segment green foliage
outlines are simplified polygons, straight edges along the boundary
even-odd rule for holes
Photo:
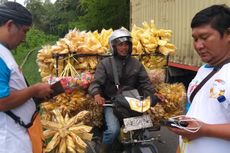
[[[43,22],[46,17],[45,16],[43,13],[47,12],[46,11],[44,7],[43,8],[43,3],[39,0],[28,0],[26,1],[27,5],[27,9],[30,10],[31,14],[32,12],[33,18],[33,24],[37,26],[34,26],[39,29],[43,26]]]
[[[47,34],[57,35],[62,38],[70,29],[77,28],[81,30],[100,30],[104,28],[107,29],[111,28],[116,29],[122,27],[129,29],[129,8],[130,0],[58,0],[53,4],[48,0],[44,2],[41,0],[26,0],[25,5],[29,9],[33,16],[34,22],[34,26],[40,30],[44,31]]]
[[[74,29],[74,28],[78,29],[82,31],[86,29],[87,25],[86,23],[78,21],[74,22],[69,22],[68,24],[70,29]]]
[[[53,4],[48,1],[50,0],[46,0],[44,3],[39,0],[27,0],[26,2],[26,6],[33,16],[34,22],[35,27],[43,31],[48,34],[57,35],[60,37],[62,37],[70,30],[69,23],[74,23],[78,21],[78,17],[84,14],[84,12],[81,8],[81,6],[79,2],[79,0],[58,0]]]
[[[116,29],[121,27],[122,26],[128,29],[129,29],[129,0],[115,0],[117,1],[111,0],[81,0],[81,4],[84,9],[88,12],[84,16],[80,17],[80,22],[84,22],[87,26],[87,30],[100,30],[104,28],[107,29],[111,28]]]
[[[30,84],[34,84],[41,81],[40,73],[39,73],[38,69],[38,65],[36,61],[37,57],[37,50],[36,50],[32,52],[31,53],[28,58],[25,64],[23,65],[22,70],[23,73],[25,77],[29,83]]]
[[[49,35],[45,35],[44,32],[38,30],[34,28],[31,28],[29,32],[28,30],[27,36],[25,41],[21,44],[17,48],[13,53],[14,56],[18,64],[21,65],[28,54],[31,52],[31,53],[27,60],[23,66],[22,68],[24,73],[26,77],[28,77],[29,82],[33,82],[31,83],[37,82],[40,80],[40,76],[38,73],[38,69],[37,65],[36,60],[37,51],[44,45],[53,43],[54,41],[55,43],[58,38],[55,36]]]

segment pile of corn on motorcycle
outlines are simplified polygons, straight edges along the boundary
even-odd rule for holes
[[[92,127],[98,127],[102,126],[102,108],[96,105],[92,97],[87,94],[87,88],[79,88],[70,93],[64,93],[52,99],[41,104],[42,112],[42,124],[44,128],[44,135],[46,142],[44,152],[64,153],[66,152],[75,153],[75,152],[82,153],[86,150],[86,141],[90,141],[92,137],[91,131]],[[39,67],[39,71],[43,81],[48,81],[52,78],[74,77],[79,77],[82,73],[86,72],[93,74],[100,59],[111,54],[109,50],[108,38],[113,31],[112,29],[106,30],[104,29],[100,32],[96,31],[92,32],[81,31],[73,29],[63,38],[57,41],[55,45],[51,46],[51,45],[44,46],[39,52],[37,56],[37,60]],[[169,42],[172,35],[172,30],[157,29],[153,21],[149,22],[151,23],[143,22],[142,28],[134,25],[131,32],[133,44],[133,50],[132,54],[144,64],[149,74],[150,79],[156,88],[157,92],[165,96],[165,102],[157,104],[156,106],[149,111],[154,123],[158,123],[160,119],[167,118],[176,115],[181,114],[183,110],[183,105],[185,98],[185,90],[183,84],[170,84],[164,83],[166,60],[166,56],[171,55],[175,52],[176,49],[174,45]]]

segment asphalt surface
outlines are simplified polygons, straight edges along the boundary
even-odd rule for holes
[[[175,153],[177,148],[178,142],[178,136],[170,131],[165,127],[161,127],[161,130],[159,131],[154,131],[153,134],[155,136],[159,135],[161,136],[161,140],[166,142],[163,144],[158,142],[154,142],[156,145],[158,149],[159,153]]]
[[[156,146],[158,150],[158,153],[175,153],[178,145],[178,136],[175,134],[171,132],[165,127],[161,127],[160,131],[153,131],[150,133],[152,137],[156,137],[160,135],[161,136],[160,139],[166,143],[161,143],[157,141],[154,141],[154,143]],[[93,151],[90,149],[85,153],[98,153],[98,151],[101,146],[101,145],[100,141],[95,141],[98,143],[93,142],[89,143],[91,144],[91,148],[94,148],[95,151]],[[114,151],[117,153],[119,152]]]

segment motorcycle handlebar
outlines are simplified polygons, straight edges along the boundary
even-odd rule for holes
[[[114,104],[103,104],[103,107],[114,107]]]
[[[110,100],[106,100],[104,104],[103,103],[103,107],[114,107],[114,106],[113,102],[112,104]]]

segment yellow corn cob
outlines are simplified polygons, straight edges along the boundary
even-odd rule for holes
[[[45,120],[43,120],[41,121],[44,128],[53,130],[57,130],[61,128],[63,126],[57,123]]]
[[[73,141],[77,146],[78,149],[80,147],[82,149],[86,149],[87,145],[78,135],[72,132],[71,131],[70,135]]]
[[[48,130],[43,131],[44,138],[46,139],[51,137],[54,136],[55,132],[56,134],[56,131],[48,129]]]
[[[57,122],[59,122],[63,127],[65,124],[64,119],[61,114],[60,111],[54,110],[53,111],[53,112],[56,116]]]
[[[76,145],[75,145],[72,137],[68,135],[66,141],[67,148],[68,152],[72,153],[76,153],[76,150],[75,152],[76,148]]]
[[[60,138],[59,133],[56,133],[52,139],[48,144],[44,151],[46,152],[50,152],[52,150],[59,144],[60,140]]]
[[[64,138],[62,138],[60,143],[59,146],[59,153],[66,153],[67,146],[66,143],[66,139]]]
[[[92,127],[84,125],[76,125],[78,126],[73,126],[69,128],[69,130],[77,134],[79,133],[83,133],[90,132],[92,129]]]

